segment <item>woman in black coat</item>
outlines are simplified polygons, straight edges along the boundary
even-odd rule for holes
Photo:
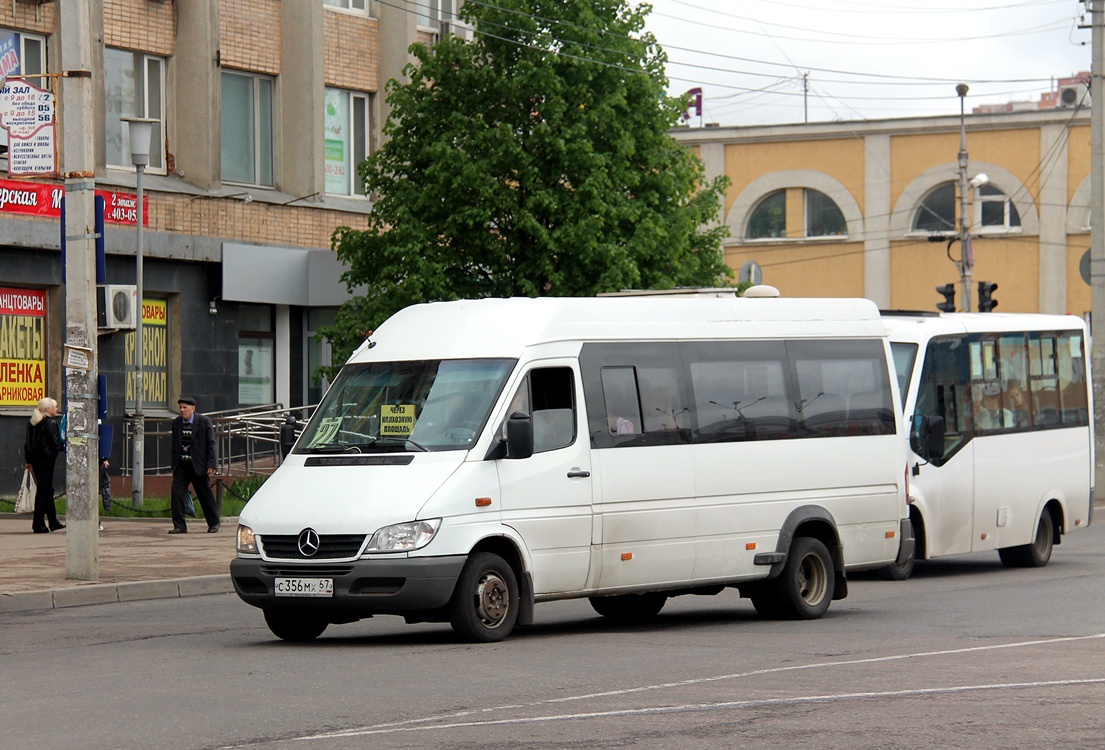
[[[53,476],[56,459],[63,449],[59,426],[56,420],[58,405],[54,399],[47,397],[40,399],[28,423],[24,449],[26,468],[32,470],[37,486],[33,516],[32,529],[33,533],[45,533],[66,528],[58,519],[54,502]]]

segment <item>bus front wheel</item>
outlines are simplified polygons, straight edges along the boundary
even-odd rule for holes
[[[309,642],[318,638],[326,629],[329,622],[317,616],[290,610],[270,609],[265,609],[264,614],[266,622],[271,632],[280,639],[291,642]]]
[[[1054,536],[1054,521],[1050,511],[1045,509],[1040,518],[1033,543],[998,550],[1001,561],[1005,567],[1043,567],[1048,564],[1053,550]]]
[[[502,640],[510,633],[517,619],[519,607],[519,590],[516,577],[509,564],[501,557],[491,553],[481,552],[470,555],[457,582],[450,608],[450,622],[455,632],[466,640],[473,642],[493,642]]]

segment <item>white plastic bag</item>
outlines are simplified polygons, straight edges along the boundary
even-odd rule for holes
[[[37,490],[37,486],[32,471],[26,468],[23,479],[18,495],[14,510],[17,513],[33,513],[35,497]]]

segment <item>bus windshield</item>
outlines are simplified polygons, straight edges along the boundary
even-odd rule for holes
[[[432,360],[353,364],[344,367],[310,421],[295,449],[296,453],[362,453],[369,452],[467,450],[473,444],[515,363],[507,359],[479,359],[475,360]]]

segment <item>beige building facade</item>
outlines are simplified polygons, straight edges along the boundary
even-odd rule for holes
[[[63,42],[83,33],[91,40],[94,107],[89,122],[57,110],[58,146],[62,128],[86,128],[95,134],[95,188],[107,201],[102,285],[136,285],[136,170],[132,164],[127,116],[155,120],[149,163],[142,179],[146,205],[143,238],[143,394],[134,394],[134,328],[100,327],[97,365],[107,381],[106,411],[117,436],[141,397],[147,418],[172,416],[180,392],[195,396],[203,412],[316,403],[325,385],[310,375],[331,356],[318,328],[331,322],[339,305],[350,297],[329,239],[337,226],[362,226],[370,207],[355,166],[380,145],[387,80],[402,77],[413,42],[432,43],[444,34],[465,32],[455,21],[452,0],[88,0],[92,23],[88,29],[64,14],[81,3],[15,1],[0,3],[0,69],[14,83],[59,93]],[[0,364],[0,442],[0,451],[21,449],[20,426],[41,394],[62,398],[61,348],[65,318],[60,209],[64,182],[57,175],[21,173],[0,130]],[[121,440],[115,440],[112,464],[123,466]],[[156,445],[149,445],[147,466],[156,468]],[[0,492],[9,489],[14,477],[0,476]]]

